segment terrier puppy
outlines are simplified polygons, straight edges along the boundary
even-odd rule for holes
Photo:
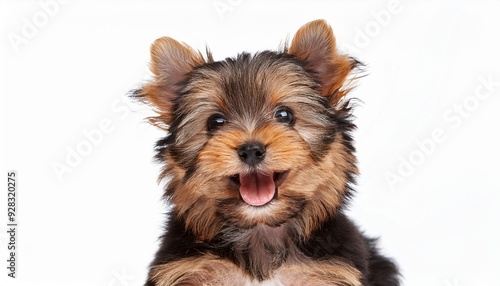
[[[187,45],[167,37],[156,40],[151,47],[151,70],[155,78],[134,92],[134,96],[152,106],[159,116],[149,119],[153,124],[167,131],[165,137],[156,143],[157,159],[164,164],[160,178],[168,181],[165,196],[172,208],[160,248],[151,266],[146,286],[199,285],[300,285],[399,286],[397,266],[377,252],[374,239],[366,238],[343,212],[353,192],[354,177],[358,174],[351,132],[356,126],[352,123],[351,106],[346,98],[360,62],[338,52],[332,30],[323,20],[317,20],[300,27],[290,45],[281,51],[265,51],[254,54],[242,53],[235,57],[215,62],[209,52],[204,56]]]

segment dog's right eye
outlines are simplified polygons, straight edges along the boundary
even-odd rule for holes
[[[215,115],[213,115],[208,119],[207,124],[207,130],[210,132],[212,132],[216,130],[226,123],[226,120],[221,115],[217,114]]]

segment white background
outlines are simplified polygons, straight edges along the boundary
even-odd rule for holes
[[[141,285],[145,280],[147,268],[156,250],[164,219],[165,205],[161,202],[162,186],[155,183],[160,167],[152,161],[154,141],[165,134],[144,122],[148,108],[129,102],[125,93],[141,84],[148,76],[149,46],[156,38],[168,35],[202,50],[208,45],[218,60],[241,52],[273,49],[308,21],[323,17],[332,25],[341,50],[356,57],[367,65],[367,75],[351,95],[364,101],[356,110],[358,129],[355,134],[361,171],[357,195],[351,206],[350,214],[369,235],[380,236],[381,249],[399,263],[405,277],[404,286],[498,286],[500,243],[499,125],[500,121],[500,1],[452,1],[439,3],[410,1],[274,1],[225,0],[215,1],[152,1],[145,3],[130,1],[5,1],[0,1],[1,42],[1,177],[10,169],[19,171],[18,223],[18,280],[8,279],[5,264],[7,257],[7,235],[3,229],[0,234],[0,285],[91,285],[116,286]],[[5,195],[0,195],[1,222],[6,221]],[[58,175],[53,168],[65,164],[67,172]],[[83,150],[79,161],[72,153]],[[92,143],[85,134],[94,134]]]

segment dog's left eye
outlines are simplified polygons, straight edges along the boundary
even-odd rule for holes
[[[287,108],[280,108],[276,110],[274,116],[277,121],[281,123],[292,125],[294,123],[295,119],[293,113]]]
[[[210,117],[207,122],[207,128],[209,132],[212,132],[216,130],[226,123],[226,120],[221,115],[217,114]]]

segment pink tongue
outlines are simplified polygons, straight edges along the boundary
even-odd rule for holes
[[[268,175],[258,174],[240,174],[240,194],[244,201],[250,205],[255,206],[261,206],[267,203],[273,199],[275,192],[275,184],[273,178],[273,174]]]

